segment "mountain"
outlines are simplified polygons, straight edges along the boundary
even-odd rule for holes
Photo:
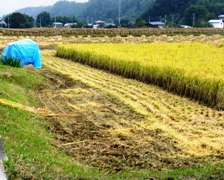
[[[44,11],[50,12],[51,16],[76,16],[77,18],[93,20],[93,21],[101,19],[102,20],[114,20],[118,19],[118,17],[119,11],[118,13],[119,5],[119,0],[89,0],[88,2],[84,3],[78,3],[74,1],[60,1],[56,3],[52,6],[40,7],[30,7],[18,10],[18,12],[20,12],[35,17],[40,13]],[[121,11],[121,17],[124,19],[133,20],[140,16],[149,8],[154,0],[120,0],[121,4],[120,3]]]
[[[33,7],[29,7],[18,10],[17,11],[31,16],[34,17],[35,17],[40,13],[45,11],[50,13],[52,17],[53,16],[75,16],[79,17],[81,13],[84,9],[86,7],[86,3],[79,3],[68,1],[60,1],[51,6]]]
[[[144,13],[142,17],[147,20],[150,18],[151,19],[160,19],[175,22],[184,23],[190,25],[194,23],[199,25],[199,26],[204,24],[202,23],[207,23],[208,20],[213,18],[217,18],[219,14],[224,14],[224,1],[222,0],[156,0],[152,6],[148,8],[148,10]]]
[[[77,3],[74,1],[75,2],[67,1],[60,1],[58,2],[52,6],[50,10],[48,11],[51,15],[52,16],[74,16],[79,17],[84,9],[86,8],[86,4],[88,3]]]
[[[28,15],[34,17],[36,17],[40,12],[44,12],[45,11],[49,12],[51,8],[51,6],[43,6],[41,7],[29,7],[18,10],[17,11]]]

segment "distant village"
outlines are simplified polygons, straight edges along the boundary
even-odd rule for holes
[[[135,28],[142,27],[161,28],[169,28],[173,27],[173,26],[161,20],[150,20],[150,17],[147,23],[144,20],[140,19],[132,22],[128,21],[117,21],[116,23],[112,22],[108,22],[100,20],[91,23],[87,22],[80,21],[78,22],[61,22],[56,20],[56,17],[54,22],[51,21],[47,26],[47,27],[56,28],[91,28],[95,29],[102,28],[115,28],[120,27]],[[208,21],[208,27],[219,28],[224,28],[224,15],[219,15],[216,19],[212,19]],[[17,28],[11,26],[11,23],[8,16],[8,18],[9,19],[5,18],[0,19],[0,27],[3,28]],[[29,27],[40,27],[38,28],[46,27],[41,24],[41,18],[40,20],[39,18],[38,23],[34,21],[35,23]],[[193,28],[193,26],[186,25],[182,24],[184,25],[178,25],[179,28]]]

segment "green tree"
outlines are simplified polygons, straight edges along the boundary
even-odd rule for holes
[[[34,19],[32,17],[25,14],[19,13],[20,12],[15,12],[11,14],[10,14],[5,17],[5,20],[7,23],[9,19],[9,24],[10,28],[29,28],[33,27],[34,21]]]
[[[125,19],[121,19],[120,23],[121,27],[128,27],[129,24],[129,20]],[[118,23],[119,23],[119,22],[118,21]]]
[[[51,24],[51,17],[49,13],[47,12],[43,12],[37,15],[36,24],[38,27],[49,27]]]
[[[168,16],[172,14],[183,14],[183,13],[190,3],[192,3],[196,1],[197,0],[156,0],[152,6],[143,14],[143,18],[146,19],[148,19],[149,16],[151,16],[151,18],[158,18],[160,16],[168,15]]]
[[[146,21],[140,18],[137,18],[136,21],[136,27],[145,27],[147,23],[146,22]]]
[[[56,21],[58,22],[62,22],[63,24],[68,23],[74,23],[78,21],[74,16],[56,16]],[[55,17],[52,17],[51,20],[53,23],[55,21]]]
[[[176,24],[180,24],[185,23],[189,25],[192,25],[193,21],[193,17],[195,17],[195,25],[198,26],[208,26],[206,25],[209,19],[216,18],[219,17],[217,16],[224,13],[224,1],[222,0],[155,0],[152,2],[154,2],[152,6],[148,8],[142,16],[147,22],[150,16],[151,21],[152,20],[158,20],[160,16],[161,17],[164,17],[166,14],[169,19],[168,20],[168,24],[173,24],[174,21],[175,23]]]
[[[25,27],[26,28],[32,28],[34,26],[34,22],[35,22],[34,18],[25,14],[24,15],[26,20]]]
[[[204,23],[206,21],[206,17],[208,13],[209,13],[207,8],[205,6],[199,5],[191,5],[190,7],[186,9],[184,16],[185,24],[192,25],[193,25],[193,21],[194,22],[196,26],[200,24],[200,23]]]

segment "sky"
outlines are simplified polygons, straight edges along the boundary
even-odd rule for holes
[[[27,7],[44,6],[52,5],[59,0],[0,0],[0,16],[10,13],[11,13],[19,9]],[[75,0],[78,2],[87,1],[85,0]],[[73,0],[69,0],[71,1]]]

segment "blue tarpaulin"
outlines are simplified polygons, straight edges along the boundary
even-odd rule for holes
[[[32,64],[36,69],[42,68],[41,58],[40,51],[39,47],[37,43],[31,40],[27,39],[24,39],[22,40],[10,43],[7,46],[4,50],[2,54],[2,62],[3,60],[11,58],[16,60],[20,60],[22,66],[26,66]]]

